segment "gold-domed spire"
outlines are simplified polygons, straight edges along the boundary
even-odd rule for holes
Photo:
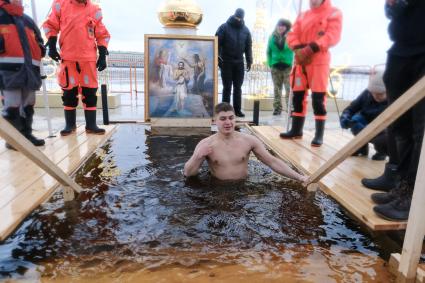
[[[162,4],[158,10],[158,16],[161,23],[166,27],[185,27],[194,28],[201,23],[203,15],[202,11],[200,7],[195,1],[191,0],[167,0]]]

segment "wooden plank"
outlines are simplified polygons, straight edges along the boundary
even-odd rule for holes
[[[26,168],[31,167],[33,163],[21,153],[16,151],[11,150],[3,155],[0,161],[0,179],[8,180],[0,185],[0,192],[2,187],[6,186],[11,183],[13,179],[17,177],[22,179],[22,171],[26,170]],[[51,140],[49,144],[42,148],[42,153],[49,157],[53,162],[53,157],[58,156],[57,152],[64,151],[73,146],[78,142],[80,143],[84,142],[87,138],[85,131],[83,127],[80,127],[76,135],[65,137],[57,137]],[[32,175],[26,171],[26,177],[30,177]]]
[[[58,187],[59,185],[56,180],[47,174],[42,174],[35,182],[30,185],[18,196],[14,200],[0,209],[0,213],[2,221],[0,223],[0,241],[2,241],[8,237],[32,211],[42,203],[49,199]],[[94,151],[98,146],[106,141],[112,134],[115,130],[117,126],[105,126],[106,134],[101,136],[97,135],[90,135],[90,138],[85,140],[81,145],[70,153],[68,157],[59,162],[58,167],[70,174],[76,171],[82,164]]]
[[[7,150],[2,154],[0,154],[0,179],[6,178],[10,178],[10,173],[22,171],[22,167],[28,162],[28,158],[24,155],[19,152],[12,150]],[[77,128],[76,134],[68,136],[68,139],[64,139],[60,136],[46,140],[46,145],[38,148],[44,154],[49,157],[61,148],[68,145],[69,138],[73,139],[77,136],[79,136],[85,133],[85,126],[81,126]],[[1,185],[0,188],[1,191]]]
[[[71,187],[79,194],[82,190],[71,178],[62,171],[50,160],[43,154],[31,143],[24,137],[11,125],[2,117],[0,117],[0,135],[9,143],[15,148],[32,160],[35,163],[49,174],[59,181],[62,185]]]
[[[420,159],[417,171],[418,172],[416,179],[409,215],[408,223],[403,245],[399,268],[399,274],[398,281],[409,280],[416,277],[417,268],[421,256],[423,240],[425,235],[425,222],[423,218],[425,214],[425,138],[423,140]]]
[[[348,144],[336,155],[334,156],[323,166],[309,178],[309,183],[315,183],[332,170],[353,153],[387,127],[413,106],[425,97],[425,75],[424,77],[399,98],[365,128]]]
[[[31,160],[27,159],[19,163],[19,167],[9,169],[9,174],[4,184],[0,184],[0,208],[4,206],[15,198],[46,172],[34,165]],[[84,134],[77,136],[69,136],[61,138],[65,140],[64,144],[65,145],[58,149],[52,146],[52,150],[48,156],[53,163],[57,164],[67,157],[71,152],[75,150],[88,140],[88,135]],[[22,172],[25,172],[25,178],[22,178]],[[1,189],[7,186],[7,189]]]
[[[363,223],[373,230],[392,230],[405,229],[407,222],[394,222],[385,220],[378,217],[373,211],[374,204],[371,200],[370,195],[376,191],[370,190],[363,187],[360,181],[371,170],[373,175],[377,172],[381,173],[384,166],[383,162],[377,162],[366,158],[350,157],[343,163],[321,180],[320,186],[323,191],[332,197]],[[279,134],[283,128],[277,127],[262,126],[249,128],[269,147],[281,158],[290,162],[305,173],[310,174],[314,172],[324,164],[329,157],[337,153],[337,149],[331,147],[326,144],[319,148],[310,147],[310,138],[313,133],[308,133],[303,139],[297,140],[286,140],[280,139]],[[336,139],[340,132],[329,132],[328,135],[334,135]],[[344,146],[345,141],[341,141],[341,146]]]

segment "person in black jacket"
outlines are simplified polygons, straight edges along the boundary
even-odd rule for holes
[[[393,44],[388,53],[384,81],[386,86],[389,104],[393,103],[425,75],[425,26],[424,22],[425,8],[425,0],[386,0],[385,9],[390,22],[388,31]],[[391,126],[392,133],[395,137],[399,160],[397,171],[400,181],[390,192],[372,194],[372,200],[378,204],[374,209],[376,214],[386,219],[393,220],[407,220],[414,188],[421,150],[425,127],[425,99],[423,99],[414,106],[395,122]]]
[[[383,76],[383,71],[374,71],[370,76],[368,87],[344,110],[340,118],[341,127],[345,129],[351,129],[352,135],[357,135],[370,123],[386,109],[387,105],[387,100],[385,87],[382,76]],[[384,131],[370,141],[374,146],[377,153],[371,157],[374,160],[385,160],[387,154],[386,131]],[[368,143],[352,155],[357,156],[368,156],[369,152],[369,147]]]
[[[244,53],[247,66],[247,72],[249,72],[253,61],[252,56],[252,38],[249,30],[245,25],[244,20],[244,9],[238,8],[235,12],[227,21],[219,27],[216,33],[218,37],[219,67],[220,67],[223,86],[223,97],[222,101],[230,103],[231,90],[233,84],[233,106],[237,117],[245,117],[241,110],[241,100],[242,90],[241,88],[243,83],[245,70],[244,67]]]

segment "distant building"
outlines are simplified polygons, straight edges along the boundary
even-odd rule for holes
[[[132,67],[143,68],[144,66],[144,53],[142,52],[135,52],[115,51],[110,51],[109,53],[108,64],[110,67]]]

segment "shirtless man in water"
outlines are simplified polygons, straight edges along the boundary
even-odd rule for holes
[[[198,143],[191,158],[187,162],[184,167],[184,175],[188,177],[196,175],[204,160],[206,159],[209,165],[210,170],[213,176],[221,180],[239,180],[247,178],[248,172],[248,162],[251,151],[255,154],[257,158],[276,172],[282,175],[304,183],[308,177],[297,173],[281,160],[271,155],[266,149],[259,139],[251,135],[237,132],[235,130],[235,115],[233,107],[229,104],[224,102],[217,105],[214,110],[216,124],[218,129],[218,133],[204,139]]]

